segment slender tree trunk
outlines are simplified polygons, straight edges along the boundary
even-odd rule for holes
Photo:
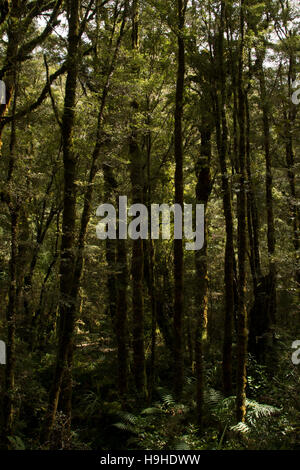
[[[127,333],[127,298],[128,276],[126,245],[126,241],[121,239],[115,240],[106,239],[106,257],[108,266],[113,272],[109,273],[107,283],[108,293],[109,311],[113,326],[117,346],[118,368],[118,388],[123,407],[126,407],[126,400],[128,376],[128,358]],[[117,182],[114,176],[114,172],[108,165],[104,165],[105,191],[107,201],[111,200],[117,188]]]
[[[136,390],[139,398],[144,399],[146,395],[146,378],[145,361],[144,338],[144,301],[143,290],[144,268],[144,261],[143,240],[140,238],[132,241],[132,262],[131,266],[132,280],[132,308],[133,330],[133,357],[134,375]],[[132,204],[138,204],[143,203],[143,190],[144,186],[142,153],[139,146],[138,137],[137,113],[139,108],[139,104],[135,98],[131,103],[132,113],[132,118],[131,133],[129,141],[129,151],[131,164],[130,168],[131,174],[130,173],[132,188]],[[139,35],[139,25],[138,20],[139,8],[139,4],[138,0],[134,0],[132,7],[132,46],[133,56],[138,51]],[[139,70],[135,67],[132,72],[137,77]]]
[[[245,95],[246,123],[246,164],[248,184],[247,199],[248,234],[249,234],[251,256],[250,257],[254,289],[255,290],[261,276],[261,268],[259,244],[259,221],[256,198],[254,188],[252,176],[251,163],[250,134],[250,118],[248,98],[247,92]]]
[[[273,343],[274,335],[273,329],[276,322],[276,267],[274,259],[275,251],[275,229],[273,209],[273,201],[272,188],[273,184],[272,167],[272,161],[270,147],[271,142],[269,121],[270,109],[269,100],[267,94],[265,79],[265,75],[263,67],[263,62],[265,55],[265,49],[257,51],[258,61],[258,74],[260,86],[260,92],[262,111],[264,144],[266,171],[266,178],[265,182],[266,192],[267,222],[267,238],[269,265],[269,272],[265,279],[265,316],[266,318],[264,331],[261,339],[262,345],[262,349],[261,360],[266,361]]]
[[[7,337],[6,350],[7,358],[5,376],[5,391],[3,403],[4,427],[4,437],[11,436],[13,428],[15,381],[15,363],[16,359],[15,352],[16,347],[15,342],[17,301],[16,292],[17,274],[16,276],[17,264],[17,260],[18,244],[17,240],[18,224],[18,210],[13,203],[9,203],[10,214],[11,218],[11,252],[9,269],[10,273],[9,298],[6,315],[7,327]]]
[[[106,240],[106,258],[108,270],[107,281],[108,305],[108,312],[112,322],[114,330],[115,328],[117,301],[116,270],[116,251],[117,247],[116,240],[112,240],[108,238]],[[104,189],[106,203],[111,202],[115,202],[116,198],[114,196],[115,191],[117,187],[117,183],[115,179],[113,170],[109,165],[104,163],[103,167],[104,181],[105,191]]]
[[[135,383],[137,392],[141,397],[145,395],[145,362],[144,339],[144,303],[143,292],[144,264],[143,239],[132,240],[132,262],[131,266],[132,280],[132,304],[133,326],[133,349],[134,371]],[[138,204],[143,202],[143,182],[141,154],[137,140],[137,136],[136,131],[132,131],[130,142],[131,176],[132,188],[132,200],[133,204]]]
[[[177,74],[176,91],[175,116],[174,142],[175,148],[175,203],[180,205],[183,209],[183,135],[182,130],[183,108],[184,79],[185,75],[185,49],[184,38],[185,12],[186,6],[184,0],[177,0],[177,15],[178,25],[177,42],[178,46],[177,55]],[[183,386],[183,335],[182,331],[183,315],[183,272],[184,268],[183,264],[184,260],[183,247],[182,239],[174,239],[174,286],[175,290],[174,297],[174,383],[176,396],[180,397]]]
[[[7,442],[7,437],[12,435],[14,421],[15,387],[16,340],[17,292],[18,278],[17,274],[18,258],[19,249],[18,240],[20,209],[19,196],[14,194],[14,190],[10,190],[5,195],[5,200],[7,204],[10,215],[11,225],[11,242],[9,268],[9,280],[8,303],[6,312],[7,332],[6,353],[7,359],[5,373],[5,384],[3,402],[3,418],[4,420],[3,433],[4,442]],[[17,99],[17,74],[15,69],[12,79],[12,87],[14,91],[13,106],[13,119],[11,125],[11,130],[9,150],[9,158],[8,173],[6,181],[7,188],[10,188],[12,184],[14,171],[16,162],[16,126],[15,115]]]
[[[287,173],[290,190],[290,206],[292,223],[293,233],[293,240],[296,256],[296,282],[300,288],[300,261],[299,257],[300,237],[300,216],[299,209],[297,205],[296,179],[295,176],[295,156],[294,145],[293,130],[295,123],[297,111],[297,107],[292,103],[290,103],[288,112],[285,120],[286,122],[286,136],[285,140],[286,156]],[[293,52],[290,52],[288,76],[289,98],[292,94],[292,84],[295,80],[296,75],[295,72],[295,60]]]
[[[261,340],[265,334],[268,322],[265,313],[267,309],[267,296],[268,284],[266,276],[262,276],[259,243],[259,220],[258,213],[251,168],[250,132],[250,118],[248,98],[247,93],[245,93],[246,121],[246,163],[248,184],[247,185],[247,208],[248,232],[250,247],[250,262],[253,285],[254,302],[249,313],[248,325],[249,323],[248,348],[249,352],[255,356],[257,360],[260,360],[263,353],[262,342]]]
[[[247,224],[246,201],[246,160],[245,137],[245,100],[244,91],[243,68],[244,40],[244,0],[241,0],[240,23],[240,40],[238,82],[238,112],[239,134],[239,184],[238,207],[238,266],[239,270],[238,287],[238,292],[239,296],[238,300],[237,337],[237,380],[236,403],[236,416],[238,422],[244,422],[246,414],[246,384],[247,380],[246,373],[247,349],[248,332],[247,327],[246,292],[246,263],[247,241]]]
[[[224,61],[224,30],[225,4],[222,0],[221,9],[221,14],[217,48],[218,66],[218,91],[215,95],[215,116],[217,144],[220,164],[222,179],[223,207],[225,219],[226,233],[224,277],[225,289],[225,309],[224,330],[223,353],[222,369],[223,375],[223,386],[225,395],[228,396],[232,394],[232,342],[234,309],[234,257],[233,232],[232,198],[227,167],[228,143],[228,131],[226,113],[226,91]]]
[[[197,293],[196,297],[198,310],[196,331],[195,348],[195,353],[197,380],[197,417],[200,430],[203,428],[203,400],[205,384],[205,371],[204,356],[207,339],[208,292],[209,288],[208,281],[207,239],[208,233],[206,215],[204,220],[205,226],[205,236],[204,245],[202,249],[195,252],[195,262],[197,278]],[[197,179],[196,194],[196,203],[205,205],[205,216],[208,201],[211,191],[212,186],[210,170],[211,152],[211,139],[210,116],[205,116],[201,128],[201,146],[200,155],[196,165],[196,175]]]
[[[154,244],[151,238],[148,240],[144,240],[144,253],[145,265],[144,267],[145,279],[147,286],[150,299],[151,309],[151,347],[150,360],[147,384],[148,384],[148,402],[151,403],[155,379],[156,342],[157,309],[157,299],[156,282],[154,270],[155,258]],[[144,185],[144,203],[146,204],[149,215],[151,212],[152,194],[151,173],[151,162],[152,140],[152,136],[150,128],[151,123],[150,112],[150,103],[147,96],[147,109],[148,117],[146,123],[149,128],[145,139],[147,158],[146,167],[147,165],[147,184]],[[150,234],[151,232],[151,220],[149,217],[148,222],[148,228]]]
[[[125,240],[118,239],[117,242],[117,263],[118,273],[116,277],[117,283],[117,293],[116,326],[118,357],[118,386],[120,395],[124,405],[126,401],[127,388],[128,384],[128,356],[127,333],[127,298],[128,276],[126,245]]]

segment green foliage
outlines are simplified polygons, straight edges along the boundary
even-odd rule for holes
[[[61,25],[50,27],[48,35],[41,35],[43,18],[50,18],[53,2],[27,0],[16,16],[8,16],[0,27],[0,69],[13,95],[7,109],[1,106],[0,191],[0,337],[10,345],[9,334],[14,335],[13,390],[8,390],[13,403],[13,424],[8,440],[10,449],[128,449],[299,449],[300,435],[299,367],[291,363],[291,344],[299,336],[299,214],[297,176],[299,169],[299,108],[291,102],[292,82],[299,78],[299,7],[297,2],[277,1],[273,2],[251,1],[245,6],[243,71],[244,89],[249,115],[248,151],[247,197],[249,203],[252,190],[257,208],[257,240],[261,274],[265,276],[273,262],[276,268],[276,322],[272,345],[264,362],[248,354],[247,373],[247,412],[245,422],[236,424],[235,396],[225,398],[222,392],[222,362],[226,300],[224,292],[224,261],[227,235],[224,217],[222,173],[219,160],[218,110],[224,85],[224,116],[227,138],[226,170],[232,204],[234,259],[238,268],[237,249],[239,244],[238,205],[241,188],[237,157],[240,132],[236,113],[239,109],[237,86],[240,38],[240,10],[238,2],[226,2],[226,27],[224,33],[224,76],[218,78],[219,55],[220,2],[207,0],[188,2],[184,32],[186,66],[183,103],[183,145],[184,203],[195,204],[196,198],[197,176],[195,170],[202,156],[203,127],[209,126],[210,135],[212,188],[206,210],[208,283],[207,304],[208,308],[207,341],[203,352],[205,381],[202,430],[197,427],[195,344],[199,310],[198,295],[202,279],[195,271],[195,253],[184,251],[184,307],[182,339],[185,383],[180,401],[173,396],[174,370],[174,240],[153,240],[153,273],[149,268],[152,262],[147,241],[143,244],[144,274],[140,280],[144,309],[143,336],[148,383],[153,372],[152,401],[142,403],[136,397],[133,361],[134,346],[132,312],[135,300],[131,269],[133,259],[131,240],[125,240],[125,265],[128,272],[124,283],[126,319],[124,345],[128,353],[126,375],[129,390],[123,394],[118,388],[119,363],[117,323],[110,313],[118,302],[118,282],[112,297],[110,289],[121,269],[116,248],[108,261],[108,245],[96,239],[96,208],[103,202],[115,203],[119,194],[131,196],[129,141],[135,126],[145,181],[137,181],[145,203],[174,203],[174,110],[176,97],[177,47],[178,30],[175,3],[162,0],[139,1],[139,50],[132,51],[131,10],[127,17],[123,37],[119,37],[125,1],[110,0],[93,11],[97,2],[82,2],[82,15],[87,5],[91,7],[79,47],[75,116],[72,137],[75,152],[73,197],[76,201],[74,213],[74,245],[68,253],[77,260],[83,255],[83,270],[77,295],[65,296],[61,289],[63,219],[68,211],[69,202],[63,198],[65,180],[61,121],[64,112],[66,73],[58,74],[46,93],[42,93],[50,77],[66,63],[68,51],[66,2],[62,2],[58,15]],[[71,431],[61,393],[52,437],[45,445],[40,442],[48,406],[60,342],[62,307],[75,307],[76,319],[72,336],[74,351],[72,366],[72,424]],[[256,278],[253,274],[253,225],[255,217],[248,206],[247,280],[246,299],[249,321],[254,300]],[[276,249],[271,255],[268,246],[270,223],[267,211],[266,176],[272,176],[272,199]],[[272,175],[266,174],[264,105],[267,105]],[[85,239],[80,247],[80,228],[86,195],[92,190]],[[236,355],[237,331],[233,325],[233,393],[236,393]],[[13,254],[12,213],[18,213],[16,250]],[[152,334],[156,331],[154,372],[151,361]],[[33,38],[42,40],[20,57],[24,45],[30,45]],[[259,73],[263,74],[267,96],[263,100]],[[0,402],[2,407],[5,381],[1,377]],[[114,182],[107,181],[104,168],[109,168]],[[267,309],[261,308],[258,317],[265,320]],[[265,56],[260,72],[258,54]],[[93,169],[95,148],[99,152],[98,159]],[[134,114],[133,101],[139,102]],[[16,310],[10,320],[11,306]]]
[[[25,450],[26,448],[24,443],[22,439],[18,436],[7,436],[7,438],[9,441],[11,445],[11,449],[14,450]]]

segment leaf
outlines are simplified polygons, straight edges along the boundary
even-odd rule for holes
[[[242,422],[240,422],[235,425],[230,427],[230,430],[237,432],[244,433],[248,433],[250,430],[249,426]]]

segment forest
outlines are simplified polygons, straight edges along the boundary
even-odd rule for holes
[[[245,450],[300,450],[300,217],[298,196],[300,159],[300,4],[294,0],[0,0],[0,450],[162,451]]]

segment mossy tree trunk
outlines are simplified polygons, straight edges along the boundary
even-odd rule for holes
[[[186,4],[186,0],[177,0],[177,73],[176,90],[175,113],[174,117],[175,121],[174,137],[175,155],[175,203],[180,205],[183,209],[183,134],[182,130],[183,110],[184,79],[185,77],[185,50],[184,33]],[[183,386],[183,324],[183,274],[184,268],[183,264],[184,260],[183,246],[182,239],[174,239],[174,340],[174,383],[176,396],[180,397]]]
[[[239,135],[239,170],[238,174],[239,178],[238,211],[238,307],[237,330],[237,379],[236,402],[236,417],[238,422],[244,422],[246,414],[246,385],[247,379],[246,375],[247,347],[248,334],[247,325],[246,294],[246,263],[247,241],[247,223],[246,200],[246,159],[245,136],[245,97],[243,73],[244,37],[244,0],[241,0],[240,21],[240,34],[238,80],[238,113]]]
[[[205,368],[204,357],[207,340],[208,300],[209,286],[208,272],[207,245],[208,228],[206,218],[206,211],[209,197],[211,192],[212,186],[210,166],[211,160],[211,116],[204,115],[200,131],[201,137],[201,145],[199,158],[196,164],[196,175],[197,179],[196,192],[196,204],[204,204],[205,208],[205,215],[204,222],[205,226],[204,233],[205,238],[203,249],[195,251],[195,262],[198,288],[197,291],[197,320],[195,344],[195,355],[197,379],[197,418],[200,431],[203,426],[203,415],[205,379]]]
[[[138,397],[142,400],[146,397],[146,376],[145,361],[144,338],[144,296],[143,291],[144,269],[144,261],[143,240],[139,238],[132,241],[132,260],[131,264],[132,284],[132,304],[133,336],[132,340],[133,346],[133,361],[135,384]],[[143,173],[143,156],[139,144],[138,119],[139,101],[135,98],[131,102],[132,117],[131,130],[129,141],[130,169],[130,173],[132,189],[132,204],[139,204],[143,203],[144,176]],[[131,33],[133,58],[137,54],[139,47],[139,4],[138,0],[134,0],[132,6],[132,29]],[[135,79],[139,74],[139,69],[134,65],[132,72]]]
[[[60,270],[60,298],[59,317],[58,348],[52,385],[50,393],[43,437],[46,442],[50,438],[56,415],[63,377],[67,374],[70,366],[70,359],[75,321],[74,308],[69,308],[74,305],[75,300],[72,296],[73,281],[75,262],[75,233],[76,211],[76,158],[73,143],[73,132],[75,116],[75,106],[78,71],[79,25],[79,13],[81,4],[80,0],[68,1],[68,23],[69,27],[68,40],[67,75],[65,90],[64,110],[62,121],[63,160],[64,166],[64,195]]]
[[[232,344],[233,326],[234,310],[235,306],[234,297],[234,255],[233,232],[233,218],[231,189],[227,167],[228,147],[228,129],[226,111],[226,78],[224,63],[224,32],[225,10],[225,1],[221,2],[221,11],[220,22],[216,45],[217,66],[216,89],[214,93],[216,136],[221,172],[223,200],[223,208],[225,220],[226,232],[225,257],[224,266],[225,300],[225,308],[224,329],[223,352],[222,368],[223,376],[223,387],[225,395],[228,396],[232,394]]]

